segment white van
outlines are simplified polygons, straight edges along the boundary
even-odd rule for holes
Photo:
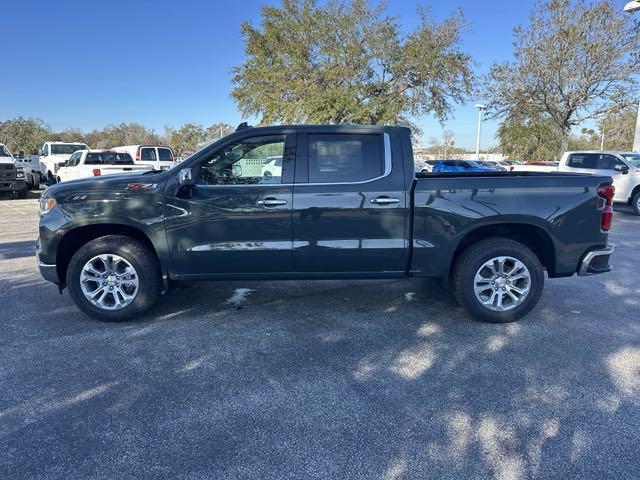
[[[129,145],[127,146],[121,146],[112,148],[111,150],[127,152],[134,160],[135,164],[147,165],[157,170],[167,170],[176,165],[175,156],[171,148],[165,146],[143,145]]]

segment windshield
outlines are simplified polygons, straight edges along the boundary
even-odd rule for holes
[[[9,152],[4,145],[0,145],[0,157],[9,157],[11,156]]]
[[[621,155],[625,158],[625,160],[637,168],[640,168],[640,153],[635,153],[631,154],[625,154]]]
[[[74,153],[79,150],[88,149],[87,145],[81,144],[51,144],[51,155],[70,155]]]

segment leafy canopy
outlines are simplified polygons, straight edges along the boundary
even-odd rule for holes
[[[461,11],[439,23],[430,18],[428,10],[418,9],[420,23],[417,28],[406,35],[402,34],[396,19],[385,15],[383,5],[371,7],[367,0],[354,0],[350,2],[331,0],[320,5],[314,0],[284,0],[281,8],[269,6],[263,8],[261,26],[257,27],[248,22],[242,25],[241,31],[245,41],[245,62],[233,71],[234,88],[232,95],[244,115],[261,117],[262,123],[310,123],[411,124],[412,118],[429,112],[441,121],[447,119],[454,103],[462,103],[472,90],[473,80],[469,56],[461,51],[461,31],[465,25]]]
[[[515,29],[514,61],[493,65],[485,81],[485,95],[488,101],[490,116],[516,119],[529,118],[534,124],[540,120],[549,121],[559,131],[565,145],[572,128],[589,119],[600,118],[633,102],[637,90],[637,76],[640,71],[640,37],[637,21],[622,13],[618,7],[608,0],[591,3],[580,0],[548,0],[536,4],[530,15],[530,25]]]

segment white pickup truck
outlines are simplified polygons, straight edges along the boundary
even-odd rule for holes
[[[614,202],[631,205],[636,215],[640,215],[640,153],[636,152],[602,151],[569,151],[563,155],[558,166],[558,171],[565,172],[586,173],[612,177],[615,189]]]
[[[73,153],[79,150],[90,149],[86,144],[78,142],[49,141],[44,143],[40,152],[40,169],[44,180],[49,184],[55,183],[57,176],[58,170],[62,164],[69,160]]]
[[[110,150],[91,150],[87,149],[75,152],[71,156],[57,171],[56,181],[61,182],[90,177],[115,174],[119,173],[136,172],[151,170],[152,167],[145,165],[139,165],[135,164],[131,156],[125,152],[118,152]]]

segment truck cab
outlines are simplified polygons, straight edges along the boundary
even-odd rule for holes
[[[25,198],[27,193],[24,170],[22,166],[17,165],[16,160],[4,144],[0,143],[0,193],[10,193],[20,198]]]
[[[614,202],[632,206],[636,215],[640,215],[640,153],[636,152],[606,151],[569,151],[562,156],[557,171],[566,172],[584,173],[612,177],[615,189]]]
[[[72,154],[79,150],[90,149],[85,143],[75,142],[47,141],[43,145],[40,152],[40,169],[43,177],[48,184],[52,184],[56,182],[57,173],[59,168],[70,158]]]

